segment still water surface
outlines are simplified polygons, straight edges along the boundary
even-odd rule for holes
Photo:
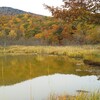
[[[66,57],[56,56],[45,56],[37,55],[39,56],[29,55],[19,55],[15,56],[7,55],[3,55],[5,56],[0,56],[0,100],[47,100],[47,99],[51,94],[62,95],[64,94],[73,95],[77,93],[77,91],[84,91],[91,92],[95,91],[100,90],[100,82],[99,78],[100,74],[100,68],[98,67],[91,67],[83,64],[82,60],[78,59],[74,59]]]

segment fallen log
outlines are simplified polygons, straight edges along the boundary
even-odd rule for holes
[[[100,62],[98,62],[90,60],[83,60],[84,63],[88,65],[99,66],[100,66]]]

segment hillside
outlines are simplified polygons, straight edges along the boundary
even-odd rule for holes
[[[32,14],[19,10],[7,7],[1,7],[0,9],[0,13],[4,16],[0,16],[0,45],[58,45],[81,44],[96,44],[100,43],[100,25],[98,25],[90,23],[85,22],[84,24],[80,23],[81,24],[78,24],[76,28],[72,27],[73,25],[73,23],[67,23],[63,20],[54,18],[55,17],[50,17],[42,16],[34,14]],[[11,16],[6,16],[9,15]],[[35,15],[37,16],[32,16]]]
[[[29,13],[21,10],[20,10],[9,7],[0,7],[0,14],[3,15],[13,15],[20,14]]]
[[[12,15],[25,14],[26,13],[38,16],[42,16],[40,15],[39,15],[32,13],[21,10],[12,8],[10,7],[0,7],[0,15]]]

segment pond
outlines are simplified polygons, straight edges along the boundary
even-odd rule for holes
[[[100,68],[86,65],[84,65],[83,61],[80,59],[69,58],[65,56],[57,56],[37,55],[1,55],[0,58],[0,100],[43,100],[47,100],[47,99],[51,94],[62,95],[66,94],[70,95],[74,95],[80,91],[88,92],[92,92],[100,90]]]

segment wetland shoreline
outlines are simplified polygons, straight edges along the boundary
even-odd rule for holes
[[[63,56],[67,56],[71,58],[76,58],[83,59],[84,61],[99,62],[100,64],[100,44],[98,45],[90,45],[74,46],[27,46],[17,45],[9,46],[3,47],[5,46],[0,46],[0,55],[5,55],[3,54],[12,55],[39,55],[37,54],[44,55],[54,55]]]

